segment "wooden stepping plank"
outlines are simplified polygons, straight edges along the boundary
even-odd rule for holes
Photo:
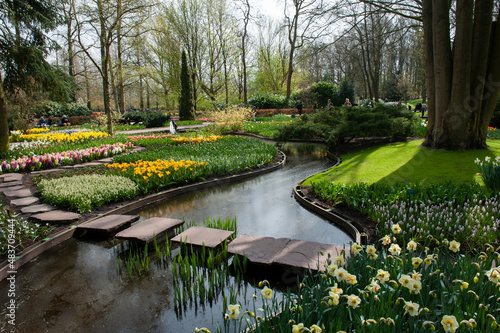
[[[23,176],[23,174],[15,173],[9,173],[1,175],[0,174],[0,179],[4,180],[2,181],[5,182],[9,182],[18,181],[22,180]]]
[[[18,185],[14,186],[10,186],[2,187],[0,188],[0,192],[4,192],[3,193],[7,192],[11,192],[18,191],[24,189],[25,189],[25,187],[21,185]]]
[[[22,197],[24,198],[15,199],[10,201],[10,204],[14,206],[28,206],[39,202],[40,200],[40,198],[36,197]]]
[[[46,204],[39,204],[37,205],[32,205],[25,207],[24,206],[21,210],[21,213],[26,214],[32,214],[45,212],[54,210],[57,208],[56,207]]]
[[[131,226],[132,223],[138,221],[140,217],[139,215],[108,215],[94,220],[89,222],[84,223],[78,226],[75,232],[88,232],[95,233],[103,235],[111,235]]]
[[[292,267],[315,270],[323,270],[329,253],[332,261],[338,256],[345,247],[341,246],[305,241],[299,240],[291,240],[283,250],[273,259],[273,263],[285,266]]]
[[[124,230],[119,232],[115,237],[119,239],[134,241],[144,242],[148,243],[152,242],[156,238],[157,242],[161,242],[166,236],[172,236],[167,234],[168,232],[181,225],[184,224],[184,220],[165,218],[155,217],[138,223]]]
[[[16,186],[22,186],[23,184],[23,182],[21,181],[13,181],[11,182],[6,182],[0,183],[0,189],[2,188],[6,188]]]
[[[19,189],[21,190],[8,191],[4,191],[4,195],[7,197],[12,198],[31,197],[33,195],[29,189]]]
[[[229,231],[216,229],[212,228],[200,227],[191,227],[180,234],[172,238],[172,242],[185,243],[192,245],[199,246],[204,246],[207,248],[215,248],[221,245],[225,241],[231,237],[235,232]]]
[[[270,265],[273,263],[273,259],[282,251],[291,240],[287,238],[278,238],[278,239],[271,237],[256,236],[240,235],[231,242],[228,247],[228,252],[232,254],[237,254],[241,256],[246,256],[247,260],[250,262],[258,264]]]
[[[54,223],[56,224],[61,223],[65,223],[77,220],[81,217],[81,215],[76,213],[62,211],[60,210],[53,210],[55,211],[50,211],[48,212],[31,215],[30,218],[44,223]]]

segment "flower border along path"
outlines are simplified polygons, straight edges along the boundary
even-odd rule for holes
[[[202,182],[170,189],[157,193],[149,195],[143,198],[104,213],[96,217],[86,220],[75,219],[75,223],[70,225],[63,230],[47,238],[32,245],[20,252],[13,261],[6,261],[0,264],[0,281],[7,277],[10,271],[15,271],[20,267],[49,249],[72,237],[77,225],[110,215],[125,214],[138,208],[156,204],[176,196],[194,191],[230,183],[274,171],[282,167],[286,164],[286,155],[278,150],[278,161],[262,168],[223,177],[216,178]],[[92,166],[96,163],[110,163],[109,159],[100,160],[92,162]],[[80,165],[76,167],[84,167],[84,165]]]

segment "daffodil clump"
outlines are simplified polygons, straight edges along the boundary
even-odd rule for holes
[[[98,207],[111,202],[126,200],[134,197],[139,193],[139,189],[136,183],[129,179],[121,176],[91,174],[93,175],[81,175],[69,177],[64,177],[56,179],[44,179],[38,185],[44,202],[68,208],[82,213],[91,211],[93,207]]]
[[[136,162],[128,163],[122,163],[104,164],[109,168],[117,170],[119,174],[129,178],[139,185],[142,191],[146,193],[169,185],[183,182],[194,181],[206,175],[204,170],[208,163],[204,162],[197,162],[189,160],[184,160],[176,161],[172,160],[167,160],[145,161],[140,160]]]
[[[274,332],[276,327],[280,327],[281,331],[294,333],[307,332],[427,332],[432,331],[452,333],[457,332],[498,332],[500,317],[500,249],[487,245],[484,252],[460,255],[460,242],[446,240],[438,241],[430,236],[424,244],[414,241],[398,244],[392,234],[382,238],[377,244],[365,246],[356,244],[336,258],[331,257],[320,272],[307,274],[296,292],[283,294],[283,300],[270,302],[270,308],[245,310],[240,306],[229,307],[224,322],[237,320],[241,312],[246,315],[244,320],[250,325],[256,325],[259,332]],[[256,321],[248,314],[264,310],[265,314]],[[393,230],[401,232],[400,226],[394,225]],[[230,332],[226,324],[222,331]]]
[[[49,132],[51,130],[47,128],[33,128],[26,131],[30,134],[33,134]]]
[[[495,191],[500,190],[500,156],[496,156],[493,160],[490,156],[486,156],[484,162],[476,158],[475,162],[479,169],[484,183],[486,186]]]
[[[49,142],[61,142],[76,143],[80,143],[99,138],[104,138],[109,136],[106,132],[76,131],[69,131],[67,132],[55,132],[45,133],[23,134],[19,135],[15,137],[17,141],[35,141],[39,140]]]

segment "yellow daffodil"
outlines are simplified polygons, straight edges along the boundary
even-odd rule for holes
[[[302,323],[298,323],[300,324],[294,325],[292,327],[292,333],[299,333],[303,332],[304,326]]]
[[[372,280],[372,282],[365,288],[371,293],[377,293],[380,289],[381,288],[379,284],[375,281],[377,280]]]
[[[312,325],[310,329],[310,332],[313,333],[321,333],[322,331],[322,330],[319,326],[315,325]]]
[[[419,257],[414,257],[416,258],[412,258],[412,264],[415,269],[419,267],[423,261],[424,260]]]
[[[421,281],[421,276],[423,275],[417,272],[413,271],[410,275],[412,279],[419,281]]]
[[[332,291],[329,292],[328,304],[330,305],[337,306],[339,303],[340,295]]]
[[[338,266],[334,264],[331,264],[327,266],[327,273],[332,276],[334,276],[335,271],[338,269]]]
[[[452,252],[457,253],[460,249],[460,243],[454,240],[450,242],[449,248]]]
[[[347,284],[354,285],[358,283],[357,278],[356,276],[352,274],[348,274],[345,280]]]
[[[354,244],[353,244],[352,248],[351,248],[354,254],[359,254],[363,249],[363,247],[357,243],[356,243]]]
[[[264,300],[271,300],[272,298],[272,293],[273,295],[272,289],[271,289],[266,286],[262,289],[261,294]]]
[[[500,281],[500,268],[491,268],[490,270],[486,272],[486,275],[491,282],[495,283],[499,283]]]
[[[409,288],[411,293],[414,294],[419,294],[422,288],[422,282],[417,280],[411,279]]]
[[[424,258],[424,262],[427,266],[431,265],[431,263],[435,260],[433,255],[427,255],[425,259]]]
[[[408,288],[412,279],[409,275],[404,274],[403,273],[398,281],[403,286]]]
[[[337,256],[334,261],[334,262],[337,266],[341,266],[344,262],[344,258],[341,256]]]

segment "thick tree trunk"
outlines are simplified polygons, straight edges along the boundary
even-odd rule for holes
[[[6,153],[9,149],[9,138],[8,117],[7,108],[5,95],[3,90],[3,86],[1,77],[2,76],[0,71],[0,154]]]

